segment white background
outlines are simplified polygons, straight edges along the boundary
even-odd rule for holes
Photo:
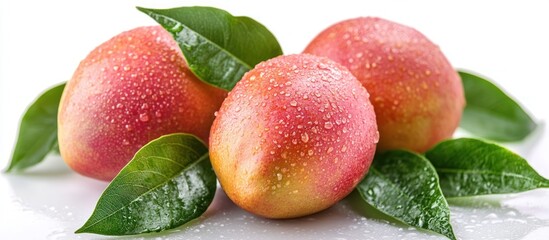
[[[540,174],[549,178],[548,138],[544,124],[549,119],[547,86],[549,65],[549,5],[541,1],[386,1],[190,1],[12,1],[0,0],[0,168],[7,166],[15,140],[19,120],[27,105],[46,88],[69,79],[80,61],[95,47],[118,33],[138,26],[156,24],[153,20],[136,10],[135,6],[162,8],[198,5],[219,7],[237,15],[250,16],[267,26],[277,37],[286,54],[301,52],[310,40],[323,29],[338,21],[359,16],[377,16],[415,27],[440,46],[454,67],[473,70],[491,78],[524,105],[541,125],[524,143],[507,145],[525,157]],[[73,235],[73,231],[83,224],[91,212],[106,183],[83,177],[70,171],[59,158],[49,158],[42,164],[22,174],[0,174],[0,239],[48,239],[102,238],[91,234]],[[414,239],[439,238],[439,236],[412,229],[400,224],[391,223],[356,208],[353,197],[322,213],[299,219],[283,221],[265,220],[246,213],[232,204],[221,191],[210,209],[198,220],[175,230],[158,234],[137,236],[143,238],[193,239],[232,238],[287,238],[390,239],[401,238]],[[464,239],[538,239],[549,236],[549,189],[541,189],[520,194],[455,201],[451,204],[452,220],[457,236]]]

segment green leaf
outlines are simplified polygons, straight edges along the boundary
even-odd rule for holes
[[[49,89],[40,95],[29,107],[22,118],[19,129],[18,138],[13,153],[12,158],[6,171],[9,172],[13,170],[22,170],[37,164],[43,160],[50,152],[58,152],[57,131],[57,117],[60,100],[65,86],[65,82]]]
[[[488,80],[468,72],[458,71],[463,83],[467,105],[464,110],[460,125],[464,129],[478,136],[497,141],[518,141],[523,139],[536,128],[536,124],[525,110],[516,102],[504,92]]]
[[[446,197],[455,197],[494,194],[513,193],[520,192],[542,187],[549,187],[549,181],[541,176],[520,156],[500,146],[475,139],[463,138],[450,140],[440,143],[432,149],[426,152],[426,156],[434,166],[439,175],[441,187]]]
[[[127,235],[158,231],[174,228],[195,219],[205,212],[212,201],[216,190],[216,178],[210,163],[206,146],[195,136],[187,134],[173,134],[163,136],[150,142],[139,150],[134,157],[113,180],[101,196],[92,215],[84,225],[75,233],[94,233],[106,235]]]
[[[438,184],[438,177],[435,170],[428,160],[421,156],[414,153],[401,150],[395,150],[383,153],[375,158],[373,163],[367,175],[357,187],[358,191],[364,200],[369,204],[380,211],[408,225],[429,230],[443,235],[451,239],[456,239],[450,223],[450,212],[449,207],[442,193]]]
[[[179,45],[191,70],[197,77],[210,84],[230,91],[244,74],[260,62],[282,54],[281,47],[272,33],[260,23],[248,17],[236,17],[225,11],[210,7],[184,7],[169,9],[150,9],[138,7],[140,11],[150,16],[172,34]]]

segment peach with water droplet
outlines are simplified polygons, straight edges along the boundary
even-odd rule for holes
[[[371,95],[371,100],[375,110],[380,134],[379,150],[396,149],[401,148],[423,152],[442,140],[452,136],[459,123],[465,103],[462,84],[459,76],[438,47],[415,29],[383,19],[367,17],[347,20],[334,25],[321,32],[306,48],[303,52],[330,58],[348,68],[366,88]]]
[[[137,28],[120,34],[97,47],[81,62],[72,78],[67,84],[61,100],[58,121],[58,132],[61,155],[67,164],[77,172],[90,177],[103,180],[110,180],[128,163],[139,148],[154,139],[166,134],[178,132],[192,133],[207,142],[211,125],[214,119],[214,113],[219,107],[227,92],[205,84],[195,77],[188,68],[177,44],[169,33],[159,26]]]
[[[378,137],[375,115],[366,90],[347,69],[328,59],[306,54],[278,57],[259,64],[253,70],[249,71],[230,93],[222,105],[212,126],[209,145],[211,162],[221,184],[230,199],[247,211],[269,218],[289,218],[307,215],[326,209],[350,193],[367,171],[373,158]]]

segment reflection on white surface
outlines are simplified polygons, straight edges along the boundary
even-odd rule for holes
[[[306,217],[288,220],[270,220],[255,216],[242,210],[232,203],[219,187],[212,204],[205,214],[198,219],[178,228],[160,233],[147,234],[124,238],[159,239],[330,239],[446,239],[441,236],[406,226],[385,217],[376,211],[361,204],[360,197],[355,193],[328,210]],[[50,157],[45,163],[23,174],[3,175],[0,179],[0,196],[0,205],[2,220],[0,224],[1,233],[11,239],[23,236],[27,239],[93,239],[104,238],[100,235],[86,234],[77,235],[72,233],[83,224],[91,214],[97,200],[107,184],[78,175],[67,168],[59,157]],[[546,202],[549,197],[549,189],[539,189],[518,194],[454,199],[449,201],[451,208],[451,219],[456,235],[461,239],[538,239],[549,234],[549,206]]]

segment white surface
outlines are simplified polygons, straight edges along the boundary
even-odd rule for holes
[[[56,83],[69,79],[81,59],[96,46],[118,33],[138,26],[155,24],[153,20],[136,10],[134,6],[163,8],[180,6],[207,5],[225,9],[236,15],[247,15],[263,23],[276,35],[286,53],[299,53],[320,30],[340,20],[361,16],[378,16],[411,26],[419,30],[440,46],[455,67],[471,69],[490,77],[527,107],[542,125],[526,142],[510,146],[528,159],[533,167],[545,177],[549,177],[548,136],[543,123],[549,119],[547,85],[547,56],[549,56],[548,5],[541,1],[455,1],[451,3],[439,1],[398,1],[370,2],[332,1],[325,3],[306,1],[90,1],[12,1],[0,0],[0,55],[0,168],[7,166],[13,146],[20,117],[26,107],[40,92]],[[0,174],[0,239],[92,239],[105,238],[99,235],[72,234],[90,215],[99,196],[107,184],[80,176],[69,170],[59,158],[50,158],[38,166],[22,174]],[[402,239],[440,239],[440,236],[412,229],[399,224],[389,223],[367,210],[361,209],[354,204],[355,196],[319,214],[294,220],[276,221],[259,218],[238,209],[222,192],[218,192],[213,204],[203,217],[182,227],[162,233],[136,236],[140,238],[181,239],[282,239]],[[549,189],[541,189],[520,194],[464,200],[451,203],[452,221],[457,236],[462,239],[543,239],[549,236]]]

